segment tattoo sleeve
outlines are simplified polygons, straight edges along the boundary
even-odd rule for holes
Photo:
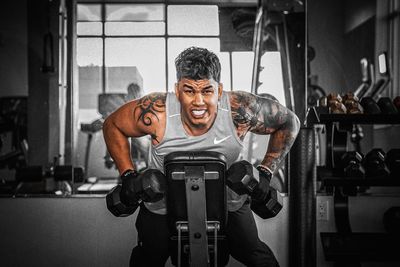
[[[166,99],[166,95],[162,93],[153,93],[148,95],[147,95],[140,99],[133,112],[136,122],[142,124],[146,127],[150,128],[154,126],[155,121],[160,121],[160,113],[165,112],[166,108],[165,103]],[[157,134],[157,128],[151,135],[152,138],[158,142],[159,142]]]
[[[286,156],[294,142],[300,128],[300,123],[296,115],[291,111],[277,102],[267,98],[256,96],[247,92],[233,91],[231,94],[231,108],[233,121],[235,125],[240,138],[243,140],[245,135],[248,131],[258,134],[270,134],[270,138],[267,151],[261,164],[269,169],[273,172],[278,169],[280,164]]]

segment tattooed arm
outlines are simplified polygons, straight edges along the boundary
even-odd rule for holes
[[[292,146],[300,128],[300,122],[296,115],[291,111],[277,102],[267,98],[256,96],[247,92],[237,91],[231,91],[230,96],[231,108],[233,121],[236,127],[238,135],[242,140],[248,131],[258,134],[270,134],[270,138],[267,151],[261,164],[271,170],[272,173],[278,169],[280,164]]]
[[[111,156],[115,162],[120,174],[129,169],[135,169],[130,155],[129,137],[140,137],[146,135],[151,135],[153,143],[157,143],[163,138],[165,127],[165,107],[166,93],[152,93],[141,98],[127,103],[111,114],[105,121],[103,125],[103,133],[107,148]]]

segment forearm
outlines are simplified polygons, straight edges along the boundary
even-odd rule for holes
[[[279,168],[285,157],[287,155],[295,140],[300,128],[300,124],[298,118],[294,114],[282,127],[271,134],[266,153],[263,160],[262,160],[261,164],[269,169],[273,173]]]
[[[284,106],[273,100],[257,96],[246,92],[237,91],[231,93],[231,103],[232,117],[240,138],[244,139],[245,134],[249,131],[257,134],[266,135],[270,134],[270,138],[266,154],[261,164],[272,172],[276,171],[293,144],[300,128],[300,123],[298,117],[291,111]]]
[[[128,139],[128,137],[123,134],[116,126],[111,119],[107,119],[104,123],[103,128],[103,133],[106,145],[109,152],[114,161],[119,172],[121,174],[129,169],[135,169],[131,159],[130,152],[130,145]]]

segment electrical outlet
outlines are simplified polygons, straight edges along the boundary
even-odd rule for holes
[[[323,200],[319,199],[317,202],[316,215],[316,219],[322,221],[328,221],[329,218],[328,213],[328,200]]]

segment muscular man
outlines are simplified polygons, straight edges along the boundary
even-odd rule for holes
[[[123,178],[121,200],[129,195],[128,181],[124,177],[135,176],[135,167],[131,161],[127,137],[138,137],[150,134],[152,141],[152,151],[149,161],[149,167],[163,171],[163,157],[172,151],[216,151],[225,155],[228,167],[237,160],[243,146],[243,139],[249,131],[258,134],[270,134],[270,141],[264,158],[261,163],[260,173],[261,179],[257,198],[261,198],[268,193],[269,185],[268,177],[277,169],[292,145],[299,130],[299,121],[295,114],[275,101],[239,91],[224,92],[220,80],[220,63],[218,57],[207,49],[192,47],[183,51],[176,59],[177,81],[174,92],[164,93],[153,93],[126,104],[108,117],[103,126],[104,136],[108,148]],[[270,248],[259,239],[256,226],[247,195],[239,196],[228,188],[228,215],[227,236],[230,255],[247,266],[279,266]],[[168,248],[169,238],[165,200],[154,203],[145,203],[141,205],[136,224],[141,254],[146,261],[145,266],[163,266],[169,256]],[[134,252],[130,263],[136,266],[136,256]]]

